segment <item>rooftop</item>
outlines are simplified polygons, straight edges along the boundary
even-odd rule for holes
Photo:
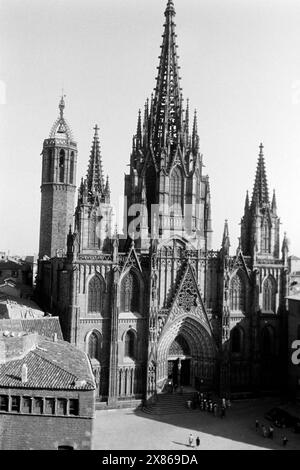
[[[285,297],[289,300],[291,300],[300,301],[300,293],[298,293]]]
[[[4,331],[6,330],[19,332],[22,331],[29,333],[35,332],[39,335],[48,338],[52,339],[56,333],[58,340],[63,340],[63,337],[60,324],[58,317],[46,316],[41,318],[29,318],[7,319],[0,319],[0,330]]]
[[[5,319],[12,318],[10,319],[19,318],[40,318],[44,316],[44,312],[40,309],[36,303],[31,300],[14,296],[4,293],[0,293],[0,319],[7,318]]]
[[[10,360],[0,365],[0,387],[39,389],[86,390],[93,390],[95,387],[94,378],[87,355],[69,343],[61,340],[54,341],[40,336],[36,336],[34,348],[26,353],[23,357],[16,359]],[[21,372],[23,364],[26,364],[28,369],[27,381],[24,383],[21,379]],[[0,343],[9,343],[20,339],[15,337],[9,337],[3,338],[3,335],[0,339]],[[23,336],[21,339],[27,337]]]
[[[23,263],[19,262],[20,261],[6,260],[0,260],[0,270],[18,270],[22,268],[23,267]]]

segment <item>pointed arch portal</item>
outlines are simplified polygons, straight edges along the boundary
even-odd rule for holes
[[[216,358],[216,347],[210,332],[198,319],[191,316],[183,315],[175,320],[163,333],[158,344],[157,367],[157,381],[158,389],[162,388],[168,379],[172,379],[174,385],[189,385],[196,386],[201,383],[205,389],[210,389],[214,387],[215,380]]]

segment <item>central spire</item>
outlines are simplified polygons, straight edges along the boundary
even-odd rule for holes
[[[102,194],[104,191],[104,181],[100,148],[99,137],[98,132],[99,128],[97,123],[94,128],[94,135],[90,157],[87,175],[87,186],[88,192],[90,196],[93,194],[98,193]]]
[[[256,173],[252,199],[252,206],[258,203],[260,205],[269,204],[269,197],[267,181],[263,151],[264,145],[261,143],[259,147],[260,151],[258,160]]]
[[[178,143],[179,133],[181,129],[182,115],[182,97],[181,93],[179,71],[176,40],[174,17],[176,14],[173,1],[169,0],[165,12],[166,21],[164,25],[163,42],[162,41],[160,60],[159,66],[153,106],[153,132],[152,137],[156,147],[162,148]]]

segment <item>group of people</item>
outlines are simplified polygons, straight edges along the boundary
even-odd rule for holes
[[[196,440],[194,437],[192,433],[190,433],[188,441],[188,444],[189,446],[194,448],[196,445],[196,448],[199,448],[200,444],[200,437],[198,436],[197,435]]]
[[[263,437],[273,439],[274,435],[274,429],[272,425],[266,426],[264,423],[260,424],[258,420],[257,419],[255,425],[256,429],[256,433],[260,431]],[[286,436],[282,436],[282,445],[285,446],[287,445],[288,440]]]
[[[231,407],[231,403],[229,399],[223,398],[219,403],[211,399],[211,393],[204,393],[196,392],[194,395],[192,400],[188,400],[187,403],[188,408],[196,409],[198,408],[202,411],[207,411],[214,414],[215,417],[219,416],[223,419],[226,415],[226,410]]]

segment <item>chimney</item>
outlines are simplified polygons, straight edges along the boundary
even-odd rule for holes
[[[22,366],[21,375],[21,380],[23,384],[27,383],[28,381],[28,367],[26,363],[25,362]]]

